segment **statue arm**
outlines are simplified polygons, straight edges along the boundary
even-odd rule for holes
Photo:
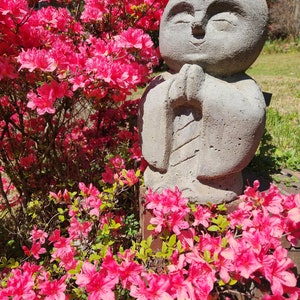
[[[167,171],[169,157],[171,149],[172,128],[173,114],[168,101],[168,94],[172,80],[168,80],[156,83],[162,79],[155,79],[146,91],[143,96],[140,110],[139,123],[141,143],[143,156],[151,167],[157,169],[163,173]]]
[[[205,74],[200,66],[187,64],[182,67],[179,73],[172,75],[166,72],[164,77],[157,77],[150,85],[143,97],[140,113],[140,126],[139,124],[141,138],[142,150],[144,157],[151,167],[157,169],[161,172],[166,172],[168,167],[169,159],[171,151],[173,135],[173,123],[175,115],[174,108],[182,106],[193,106],[200,110],[202,109],[202,102],[199,96],[205,78]]]

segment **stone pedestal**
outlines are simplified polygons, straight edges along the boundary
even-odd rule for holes
[[[146,189],[144,187],[140,189],[139,201],[140,211],[140,223],[141,233],[142,239],[147,239],[151,234],[151,230],[150,232],[147,228],[150,223],[150,218],[151,220],[152,216],[150,212],[144,209],[144,205]],[[162,245],[162,241],[160,239],[158,235],[157,237],[153,239],[152,246],[153,247],[151,247],[153,251],[157,251],[161,250]]]

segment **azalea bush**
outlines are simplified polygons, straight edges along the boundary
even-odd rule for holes
[[[10,252],[13,247],[17,249],[28,237],[33,225],[46,225],[56,211],[55,205],[45,199],[45,195],[58,188],[67,188],[70,192],[77,187],[79,182],[92,183],[99,188],[115,181],[114,173],[127,169],[119,176],[128,177],[138,170],[141,161],[136,128],[136,118],[139,99],[127,100],[138,87],[143,86],[149,81],[154,66],[159,63],[158,52],[150,37],[158,28],[159,20],[166,1],[150,0],[110,1],[76,0],[72,1],[2,0],[0,4],[0,182],[0,211],[1,221],[0,232],[2,248]],[[136,191],[133,187],[123,194],[123,205],[131,209]]]
[[[117,191],[125,187],[124,181],[114,182],[110,190],[100,191],[92,185],[79,184],[80,193],[63,192],[51,193],[50,200],[58,204],[57,213],[59,221],[55,230],[35,227],[31,231],[30,246],[23,245],[23,249],[27,257],[23,262],[2,259],[0,299],[138,299],[142,300],[169,299],[299,299],[300,289],[296,287],[298,276],[293,262],[288,256],[288,251],[282,244],[296,245],[300,237],[300,195],[282,195],[274,185],[268,192],[258,192],[259,182],[255,182],[253,187],[248,187],[239,199],[240,204],[233,212],[228,212],[224,204],[214,205],[195,205],[188,202],[178,189],[166,190],[159,194],[148,191],[145,198],[145,209],[152,214],[149,226],[150,236],[142,241],[137,238],[138,224],[134,224],[130,215],[115,206]],[[161,247],[156,252],[151,245],[155,237],[161,240]],[[67,221],[68,226],[62,226]]]

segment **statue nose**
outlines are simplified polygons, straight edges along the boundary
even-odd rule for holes
[[[203,24],[199,22],[193,22],[192,25],[192,33],[194,37],[200,37],[198,36],[203,37],[205,34],[205,28]]]

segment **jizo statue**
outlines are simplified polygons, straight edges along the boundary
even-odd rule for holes
[[[161,55],[170,69],[153,80],[144,95],[141,106],[139,123],[143,155],[149,165],[144,174],[146,186],[155,191],[178,186],[184,196],[197,203],[230,201],[243,192],[242,170],[249,164],[255,153],[264,130],[265,122],[265,100],[262,92],[254,80],[244,73],[257,58],[264,44],[268,17],[268,9],[265,0],[170,0],[164,12],[161,23],[159,39]]]

